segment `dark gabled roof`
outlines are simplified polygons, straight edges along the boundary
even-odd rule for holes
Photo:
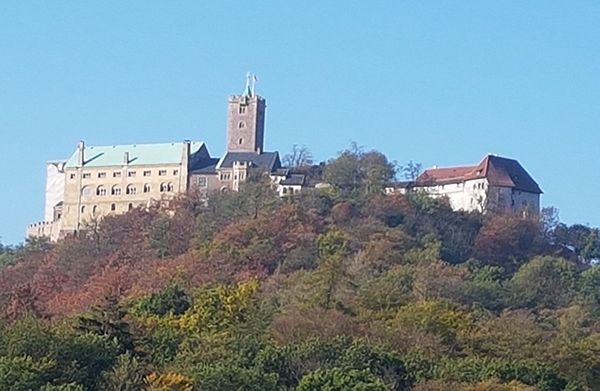
[[[478,166],[475,172],[476,175],[478,170],[482,170],[482,172],[492,185],[510,187],[518,190],[532,193],[541,194],[542,192],[539,186],[519,162],[513,159],[506,158],[492,155],[488,155]],[[472,179],[470,176],[464,179]]]
[[[223,156],[217,165],[216,169],[227,168],[232,168],[234,162],[250,162],[253,166],[267,170],[271,172],[281,167],[278,152],[264,152],[259,154],[252,152],[229,152],[224,156]]]
[[[539,186],[518,161],[511,159],[488,154],[477,166],[466,166],[428,169],[418,177],[415,184],[423,186],[434,185],[440,185],[454,183],[459,183],[480,178],[486,178],[491,185],[502,187],[508,187],[518,190],[537,194],[541,194],[542,191]]]
[[[290,171],[290,169],[288,168],[278,168],[272,172],[273,175],[278,176],[283,176],[287,177]]]
[[[281,185],[289,185],[287,186],[297,185],[301,186],[304,185],[306,176],[302,174],[291,174],[290,176],[278,183]]]
[[[220,160],[217,158],[209,158],[200,160],[193,165],[190,169],[190,174],[216,174],[216,166]]]

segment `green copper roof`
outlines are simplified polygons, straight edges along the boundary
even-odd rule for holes
[[[180,164],[182,160],[183,142],[177,142],[175,143],[149,144],[119,145],[111,146],[86,146],[84,150],[84,167],[100,167],[123,166],[125,153],[129,153],[129,165],[145,165]],[[78,157],[78,150],[76,150],[66,164],[66,168],[72,168],[77,167]],[[191,142],[190,153],[193,154],[202,148],[204,142]]]

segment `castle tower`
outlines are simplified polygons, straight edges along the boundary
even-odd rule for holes
[[[227,152],[249,152],[262,153],[264,149],[264,131],[266,104],[266,100],[254,93],[253,88],[250,87],[250,77],[248,74],[248,79],[244,93],[241,95],[233,95],[229,97],[228,108]]]

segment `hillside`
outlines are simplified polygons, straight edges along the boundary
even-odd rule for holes
[[[420,391],[449,390],[600,390],[600,268],[592,265],[600,255],[600,236],[597,228],[559,223],[555,209],[545,209],[541,215],[506,215],[454,212],[445,199],[433,199],[419,193],[386,196],[380,191],[394,173],[392,165],[380,153],[345,152],[325,166],[323,176],[334,187],[278,198],[258,177],[237,193],[187,194],[160,208],[141,209],[89,223],[84,232],[52,244],[38,239],[16,249],[0,248],[0,390],[416,390]]]

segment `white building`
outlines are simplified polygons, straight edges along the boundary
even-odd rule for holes
[[[447,197],[454,210],[477,211],[485,211],[489,210],[518,212],[525,210],[538,213],[540,208],[540,195],[542,191],[539,186],[518,161],[494,155],[487,155],[478,165],[441,168],[436,167],[426,170],[413,182],[407,182],[400,184],[400,191],[405,192],[411,189],[425,191],[435,197]]]

